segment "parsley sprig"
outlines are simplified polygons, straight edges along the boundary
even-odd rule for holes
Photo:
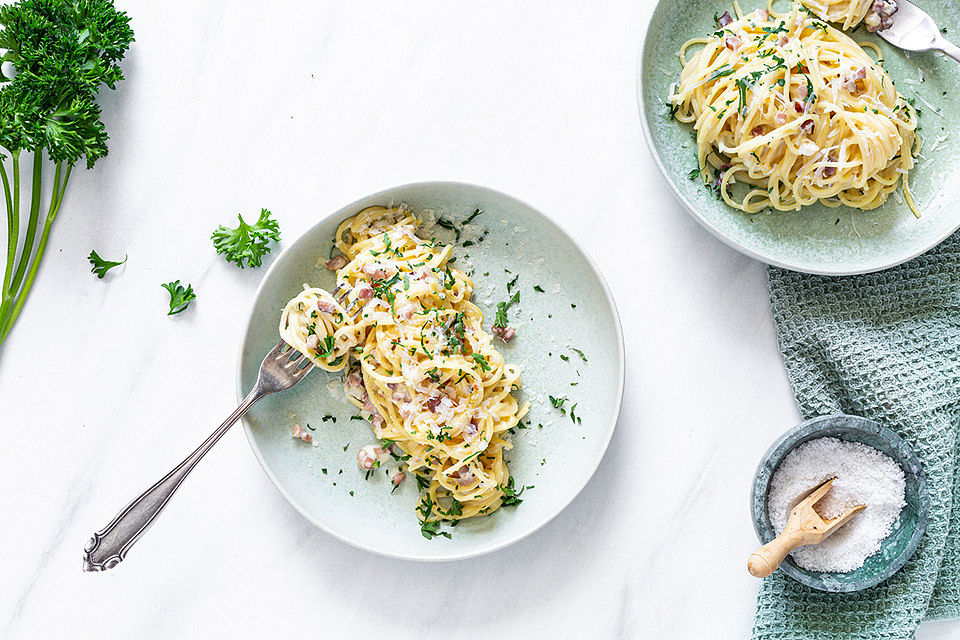
[[[507,312],[512,305],[518,303],[520,299],[520,294],[518,290],[507,302],[502,302],[498,303],[497,310],[493,327],[504,328],[508,325]]]
[[[270,242],[280,242],[279,224],[273,219],[270,211],[262,208],[260,215],[256,223],[251,225],[245,222],[242,215],[238,214],[239,226],[235,228],[220,226],[213,232],[211,238],[218,254],[222,254],[228,262],[234,262],[239,268],[261,266],[263,257],[270,252]]]
[[[93,249],[88,257],[88,259],[92,265],[91,272],[95,274],[98,278],[103,279],[108,271],[115,267],[125,263],[127,259],[126,254],[122,261],[112,261],[101,258],[94,249]]]
[[[170,293],[170,309],[167,315],[172,315],[180,313],[186,309],[192,301],[197,298],[190,284],[185,287],[181,286],[180,281],[176,281],[161,285]]]
[[[107,153],[107,135],[97,100],[103,86],[114,89],[124,76],[119,65],[134,38],[127,14],[116,10],[111,0],[20,0],[0,7],[0,47],[5,68],[0,73],[0,168],[5,198],[7,226],[7,249],[0,290],[0,344],[4,341],[18,318],[36,278],[73,169],[82,159],[88,169]],[[27,169],[33,176],[25,181],[26,189],[21,189],[21,168]],[[25,168],[21,155],[31,159]]]

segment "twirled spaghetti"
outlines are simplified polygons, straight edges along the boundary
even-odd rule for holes
[[[868,30],[875,31],[881,30],[892,25],[892,16],[898,11],[897,0],[802,0],[804,5],[822,19],[832,22],[841,24],[841,28],[845,30],[855,27],[863,22]]]
[[[907,202],[914,207],[907,180],[915,159],[917,112],[896,90],[886,71],[855,42],[796,3],[789,13],[777,16],[764,9],[744,15],[736,5],[737,19],[721,19],[721,27],[712,37],[689,40],[680,52],[684,70],[668,101],[678,121],[695,124],[699,173],[706,180],[712,171],[715,186],[727,204],[752,214],[768,207],[788,211],[817,202],[830,206],[844,205],[865,210],[879,207],[902,181]],[[735,182],[747,185],[746,194],[737,202],[729,190]],[[704,46],[687,62],[685,52],[696,43]]]
[[[337,291],[347,294],[342,302],[329,291],[304,285],[304,290],[286,305],[280,319],[280,337],[325,371],[346,371],[345,388],[349,401],[372,415],[372,425],[377,438],[392,442],[393,452],[405,460],[409,471],[429,480],[429,485],[416,507],[423,523],[461,519],[491,513],[515,493],[502,452],[512,446],[504,434],[518,423],[529,407],[520,405],[511,392],[520,388],[519,369],[506,363],[482,325],[483,313],[471,301],[473,282],[465,273],[447,265],[453,247],[422,239],[415,234],[420,223],[406,208],[370,207],[339,225],[335,245],[344,255],[331,263],[337,270]]]

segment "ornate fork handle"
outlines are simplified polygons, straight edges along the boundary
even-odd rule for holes
[[[258,384],[223,424],[208,437],[199,447],[170,472],[129,504],[105,527],[94,534],[84,549],[83,570],[88,571],[103,571],[113,568],[122,561],[131,547],[155,520],[179,486],[195,466],[240,417],[270,392],[265,390]]]

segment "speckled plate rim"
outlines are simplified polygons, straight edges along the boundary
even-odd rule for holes
[[[741,253],[766,264],[794,271],[816,275],[833,276],[858,275],[881,271],[897,266],[924,254],[939,245],[960,228],[960,215],[954,224],[941,234],[934,236],[919,250],[873,267],[861,269],[847,269],[840,267],[829,269],[818,269],[782,261],[754,250],[724,233],[699,212],[677,187],[673,176],[667,169],[655,144],[643,103],[643,84],[644,56],[653,16],[664,2],[675,2],[675,0],[658,0],[649,15],[643,33],[637,56],[636,75],[636,97],[642,129],[646,143],[662,175],[677,199],[691,216],[712,235],[728,246]]]
[[[774,538],[760,523],[769,523],[769,515],[756,513],[756,505],[762,503],[758,499],[762,470],[770,459],[782,448],[781,461],[796,445],[796,441],[806,436],[808,431],[815,433],[838,419],[853,419],[858,422],[871,425],[882,439],[903,447],[909,454],[919,471],[917,478],[917,488],[920,504],[916,526],[907,545],[894,561],[871,579],[858,586],[851,583],[837,583],[837,588],[825,589],[822,585],[812,582],[805,573],[798,571],[792,564],[785,562],[780,565],[779,569],[796,581],[811,588],[826,592],[847,593],[867,589],[883,582],[899,571],[914,554],[924,536],[929,518],[930,500],[924,467],[912,448],[898,434],[881,424],[863,417],[844,414],[830,414],[809,419],[787,430],[774,441],[761,457],[751,484],[750,497],[751,503],[750,510],[755,532],[759,541],[764,545]]]
[[[243,353],[254,321],[253,315],[257,302],[263,293],[270,274],[292,253],[292,249],[306,236],[332,218],[339,218],[354,214],[361,203],[372,198],[390,199],[392,193],[406,188],[442,185],[467,188],[495,194],[521,204],[541,217],[545,223],[551,225],[568,238],[585,259],[601,285],[603,294],[613,316],[617,346],[617,396],[612,418],[601,436],[604,442],[584,479],[558,507],[555,511],[512,538],[493,544],[481,544],[471,550],[429,557],[391,552],[358,542],[332,529],[303,509],[286,490],[267,464],[253,436],[252,424],[245,416],[242,421],[247,440],[261,468],[281,495],[307,520],[330,536],[356,548],[389,558],[425,562],[443,562],[473,558],[497,551],[525,539],[555,519],[582,491],[593,477],[608,449],[620,415],[625,384],[625,351],[621,319],[612,293],[596,262],[578,241],[560,224],[540,210],[513,196],[488,187],[459,181],[421,181],[397,185],[361,197],[323,217],[302,233],[281,251],[264,274],[251,302],[239,345],[237,358],[236,389],[238,403],[249,393],[242,386]]]

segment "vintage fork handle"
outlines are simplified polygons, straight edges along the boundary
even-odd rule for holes
[[[103,571],[113,568],[123,560],[130,548],[154,521],[182,482],[194,467],[238,419],[267,394],[258,385],[216,431],[211,434],[199,447],[170,472],[129,504],[104,528],[96,532],[84,548],[83,571]]]
[[[960,63],[960,47],[943,37],[938,37],[934,43],[934,48],[940,51]]]

